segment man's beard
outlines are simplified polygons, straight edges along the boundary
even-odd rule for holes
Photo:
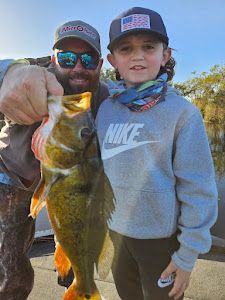
[[[93,82],[93,78],[87,74],[83,72],[75,72],[71,74],[63,74],[56,69],[55,72],[56,77],[60,84],[63,86],[65,95],[77,94],[82,93],[88,91],[92,92],[96,90],[98,79],[99,81],[99,76],[96,75],[95,79]],[[89,82],[89,84],[85,86],[79,84],[71,86],[69,82],[69,80],[73,80],[74,79],[81,79],[88,80]]]

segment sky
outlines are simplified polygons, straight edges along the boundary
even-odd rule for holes
[[[175,82],[182,82],[192,78],[195,71],[198,75],[202,72],[209,72],[211,67],[217,64],[221,65],[225,64],[225,19],[224,15],[225,7],[225,0],[118,0],[54,0],[0,0],[0,59],[9,58],[38,57],[52,54],[52,49],[54,33],[58,26],[68,21],[75,20],[82,20],[88,23],[97,29],[101,37],[102,52],[105,63],[104,67],[110,67],[106,57],[108,52],[107,47],[109,41],[108,36],[109,27],[111,22],[117,15],[130,8],[136,6],[145,7],[157,11],[162,17],[166,26],[168,35],[170,40],[169,46],[173,48],[173,56],[177,63],[176,69]]]

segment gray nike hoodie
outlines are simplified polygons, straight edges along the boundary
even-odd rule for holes
[[[211,246],[211,240],[210,229],[217,219],[217,192],[213,164],[206,132],[199,110],[182,96],[174,89],[169,87],[164,101],[161,102],[152,108],[143,112],[133,112],[124,105],[110,98],[106,99],[101,105],[96,118],[96,125],[101,149],[101,153],[105,171],[112,185],[116,202],[116,207],[109,225],[111,229],[123,235],[138,239],[153,239],[169,237],[179,228],[181,233],[177,236],[181,247],[171,256],[177,266],[186,271],[191,271],[199,254],[208,252]]]

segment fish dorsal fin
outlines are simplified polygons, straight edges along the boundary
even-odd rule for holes
[[[56,175],[52,177],[52,178],[46,187],[43,177],[41,178],[40,182],[35,191],[31,201],[30,211],[30,215],[33,219],[36,218],[41,209],[46,205],[46,199],[50,190],[53,185],[60,177],[59,175]]]
[[[109,272],[110,271],[114,255],[114,247],[111,239],[109,235],[109,231],[107,231],[101,252],[98,258],[98,263],[97,261],[96,268],[100,279],[105,279]]]

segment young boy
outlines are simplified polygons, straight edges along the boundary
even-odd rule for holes
[[[138,300],[182,299],[184,292],[188,285],[190,274],[199,253],[205,253],[210,249],[211,243],[210,229],[217,217],[217,193],[212,159],[204,126],[199,110],[185,99],[166,82],[172,78],[174,65],[171,56],[171,50],[168,46],[169,39],[162,18],[157,12],[139,7],[134,7],[123,13],[111,23],[108,60],[116,70],[121,80],[110,87],[110,97],[101,104],[96,121],[97,128],[105,171],[111,182],[116,201],[116,207],[110,223],[111,234],[115,245],[116,253],[112,270],[118,292],[122,300]]]

